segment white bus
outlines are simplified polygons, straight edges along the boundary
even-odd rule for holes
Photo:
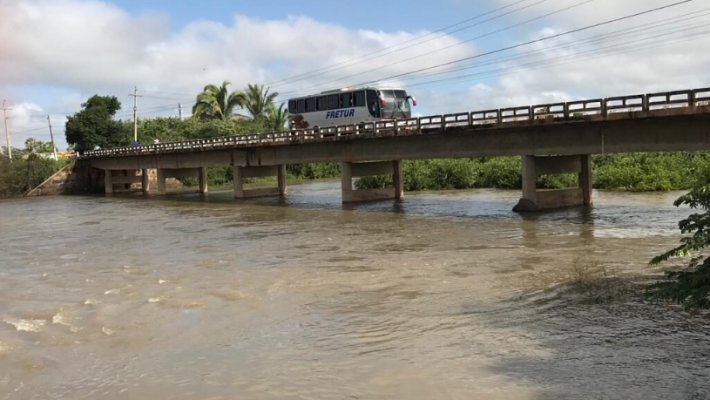
[[[308,96],[290,99],[288,104],[289,116],[289,126],[293,129],[302,129],[340,125],[359,124],[365,122],[372,122],[390,119],[396,119],[411,118],[410,99],[412,105],[416,106],[416,99],[407,95],[406,90],[395,88],[380,88],[366,87],[364,88],[349,88]]]

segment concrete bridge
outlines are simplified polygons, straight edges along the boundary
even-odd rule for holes
[[[630,152],[710,150],[710,88],[478,111],[316,129],[193,140],[182,142],[84,152],[77,160],[77,167],[91,167],[105,171],[104,184],[106,193],[113,193],[115,185],[140,184],[146,194],[166,195],[166,178],[196,176],[200,183],[200,192],[208,193],[206,168],[230,166],[234,169],[234,194],[237,199],[261,196],[287,196],[286,164],[337,162],[342,166],[342,202],[351,202],[403,198],[402,160],[512,156],[522,156],[523,194],[516,211],[531,211],[592,204],[591,192],[593,179],[590,154]],[[578,173],[578,187],[558,190],[538,190],[535,183],[537,175]],[[385,189],[353,190],[352,179],[372,175],[393,175],[394,187]],[[278,187],[258,190],[244,190],[244,178],[277,176]],[[157,188],[151,188],[150,177],[153,170],[157,180]]]

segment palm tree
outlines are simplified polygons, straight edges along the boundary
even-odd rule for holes
[[[266,108],[267,122],[267,127],[274,132],[280,132],[284,131],[286,123],[288,122],[288,111],[283,102],[278,108],[272,103]]]
[[[204,87],[204,91],[197,95],[196,103],[193,107],[193,114],[194,118],[205,120],[214,119],[228,120],[232,115],[235,108],[238,107],[244,108],[247,98],[243,92],[239,91],[229,93],[227,87],[232,83],[227,80],[219,87],[211,84]]]
[[[251,114],[255,120],[259,120],[268,117],[268,107],[273,104],[274,99],[278,96],[278,92],[270,93],[268,88],[265,90],[263,85],[254,84],[256,85],[248,84],[246,92],[246,102],[245,107]]]
[[[51,143],[41,141],[30,138],[25,141],[25,150],[28,154],[35,153],[52,153],[54,150]]]

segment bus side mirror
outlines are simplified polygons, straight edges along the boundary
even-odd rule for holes
[[[417,101],[414,97],[410,96],[409,99],[411,99],[412,103],[412,105],[416,107],[417,105]]]

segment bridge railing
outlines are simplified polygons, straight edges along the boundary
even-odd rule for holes
[[[329,127],[301,129],[275,133],[265,133],[191,140],[179,142],[172,142],[143,146],[103,149],[84,152],[79,158],[88,158],[114,156],[143,155],[199,150],[227,149],[268,145],[325,141],[348,140],[359,137],[407,136],[467,129],[485,128],[499,124],[531,122],[538,120],[573,121],[594,116],[606,117],[611,114],[677,108],[710,107],[710,88],[696,89],[594,99],[477,111],[394,120],[387,120]]]

